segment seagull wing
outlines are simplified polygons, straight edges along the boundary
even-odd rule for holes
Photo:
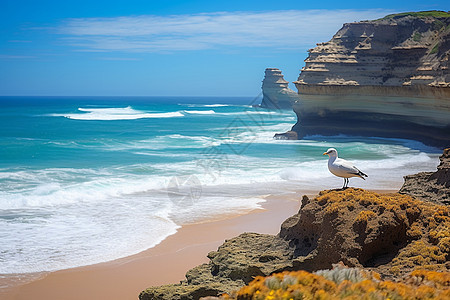
[[[337,175],[343,177],[356,177],[356,176],[360,177],[364,179],[363,176],[364,176],[368,177],[358,169],[350,162],[346,160],[338,158],[337,158],[333,164],[332,166],[333,170],[336,174]]]

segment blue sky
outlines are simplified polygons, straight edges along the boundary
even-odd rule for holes
[[[133,96],[255,96],[259,94],[265,67],[276,67],[281,69],[289,82],[296,80],[308,50],[317,43],[327,41],[346,22],[380,18],[386,14],[408,11],[433,10],[448,10],[448,1],[293,1],[289,0],[279,1],[211,1],[200,0],[194,1],[125,1],[121,0],[87,1],[41,1],[1,0],[0,5],[0,95]]]

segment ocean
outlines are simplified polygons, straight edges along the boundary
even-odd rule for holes
[[[344,181],[329,174],[327,167],[327,157],[321,154],[330,147],[337,148],[340,156],[351,161],[369,176],[366,181],[356,178],[350,180],[350,186],[374,189],[399,189],[404,175],[435,170],[438,163],[439,150],[414,141],[379,138],[363,138],[342,136],[330,137],[315,136],[296,141],[274,140],[272,135],[287,131],[297,122],[293,110],[267,110],[252,106],[256,102],[253,98],[189,97],[0,97],[0,275],[50,271],[103,262],[134,254],[154,246],[176,231],[180,226],[248,212],[260,208],[266,195],[292,193],[298,190],[321,190],[341,187]]]

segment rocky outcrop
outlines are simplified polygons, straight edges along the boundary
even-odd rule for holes
[[[262,88],[263,98],[261,103],[261,107],[270,108],[282,109],[283,108],[291,108],[294,102],[299,99],[298,94],[292,90],[288,86],[289,82],[285,80],[280,70],[276,68],[267,68],[265,71],[265,77],[262,84]]]
[[[249,283],[255,276],[266,275],[283,270],[291,266],[292,252],[287,241],[272,235],[253,233],[244,233],[232,239],[228,240],[215,251],[209,253],[208,257],[211,261],[207,264],[203,264],[192,269],[186,273],[186,280],[179,284],[167,285],[159,287],[152,287],[142,292],[139,297],[140,300],[156,300],[165,299],[169,300],[188,299],[199,299],[198,294],[202,297],[209,296],[216,296],[226,292],[228,293],[239,288],[244,285]]]
[[[437,244],[430,243],[430,231],[436,226],[429,222],[435,218],[434,213],[440,211],[445,220],[443,226],[439,230],[440,234],[450,237],[450,233],[447,226],[450,226],[449,208],[437,205],[430,205],[405,195],[393,194],[378,194],[360,189],[349,189],[342,191],[329,191],[321,192],[319,196],[311,200],[307,198],[299,213],[290,218],[283,223],[279,236],[284,239],[289,241],[294,250],[295,261],[299,264],[294,268],[310,271],[330,268],[332,264],[340,261],[349,266],[372,268],[386,277],[408,273],[416,267],[428,265],[435,269],[442,270],[449,268],[448,259],[450,254],[446,239],[438,241],[434,240]],[[434,250],[439,251],[440,257],[434,255]],[[420,259],[411,257],[420,254]]]
[[[178,284],[149,288],[139,295],[140,300],[161,299],[196,299],[207,296],[216,296],[226,292],[228,293],[249,282],[256,276],[264,276],[283,271],[301,270],[312,271],[331,268],[334,263],[342,262],[351,267],[364,267],[378,272],[387,278],[408,273],[417,267],[441,271],[450,269],[450,207],[417,200],[407,195],[395,194],[379,194],[361,189],[351,189],[322,191],[319,196],[313,199],[304,196],[300,210],[297,214],[289,218],[282,224],[280,233],[276,236],[256,233],[245,233],[227,241],[215,251],[208,254],[210,262],[199,266],[187,272],[185,281]]]
[[[450,39],[450,14],[425,13],[410,13],[390,16],[379,20],[345,24],[329,42],[319,44],[316,48],[310,50],[309,56],[296,84],[301,98],[293,107],[298,119],[292,130],[297,132],[299,139],[313,135],[333,136],[341,134],[357,136],[374,136],[417,140],[429,145],[441,148],[447,146],[450,139],[450,80],[449,75]]]
[[[309,50],[309,55],[298,79],[295,83],[300,94],[350,94],[388,96],[420,96],[450,99],[450,91],[449,59],[450,55],[450,14],[443,12],[424,12],[391,15],[375,21],[365,21],[345,24],[333,37],[329,42],[317,44],[315,48]]]
[[[407,194],[426,201],[431,201],[448,205],[450,205],[450,148],[446,148],[440,158],[440,164],[437,168],[437,172],[422,172],[417,174],[405,176],[405,181],[399,193],[403,194]]]
[[[284,133],[277,133],[274,135],[274,139],[283,140],[298,140],[298,136],[297,132],[293,131],[288,131]]]

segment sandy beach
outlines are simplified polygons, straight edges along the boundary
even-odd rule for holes
[[[226,219],[197,224],[186,225],[179,229],[177,233],[169,237],[155,247],[135,255],[104,263],[42,274],[41,278],[23,285],[19,285],[0,291],[0,299],[29,299],[42,300],[63,299],[67,300],[78,299],[98,299],[119,300],[137,299],[140,292],[149,286],[176,283],[184,279],[185,272],[194,266],[208,262],[207,253],[217,249],[225,240],[246,232],[253,232],[274,234],[278,233],[282,222],[288,217],[294,214],[299,210],[301,203],[301,196],[305,194],[313,195],[316,191],[297,191],[299,192],[267,197],[261,209],[255,210],[248,214],[230,217]]]

